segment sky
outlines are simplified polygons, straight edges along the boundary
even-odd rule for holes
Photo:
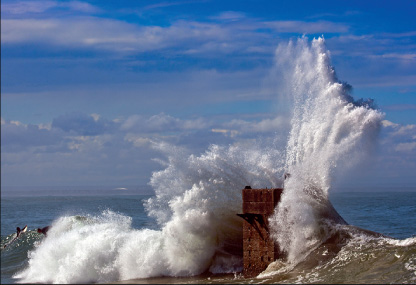
[[[237,141],[270,136],[289,123],[284,108],[276,103],[276,96],[269,87],[274,53],[278,44],[304,36],[311,38],[323,36],[338,78],[352,85],[354,98],[372,98],[385,116],[376,153],[370,162],[357,168],[354,179],[347,175],[340,185],[374,189],[384,187],[416,187],[416,22],[415,17],[416,1],[124,1],[14,1],[1,0],[1,190],[14,187],[129,187],[147,184],[153,172],[164,168],[159,162],[163,155],[152,147],[152,141],[164,141],[188,148],[192,153],[200,154],[211,144],[230,144]]]

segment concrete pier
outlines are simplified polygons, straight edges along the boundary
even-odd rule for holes
[[[279,257],[279,246],[271,239],[270,235],[268,217],[272,215],[275,207],[280,200],[283,189],[277,188],[267,189],[253,189],[249,186],[242,190],[243,204],[243,214],[237,214],[245,220],[243,224],[243,262],[244,266],[243,273],[244,277],[254,277],[266,269],[268,265]]]

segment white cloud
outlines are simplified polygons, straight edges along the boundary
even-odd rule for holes
[[[266,118],[259,121],[248,121],[241,119],[235,119],[221,123],[202,118],[190,119],[179,119],[163,113],[161,113],[147,118],[137,115],[130,116],[122,123],[120,129],[130,134],[151,134],[159,136],[173,131],[178,136],[180,136],[187,132],[208,131],[215,133],[222,134],[229,137],[235,137],[238,135],[271,134],[284,131],[289,127],[289,120],[282,117],[278,117],[271,119]]]
[[[325,21],[312,22],[300,21],[270,21],[268,22],[264,22],[264,25],[277,31],[283,33],[298,33],[305,34],[326,33],[347,33],[350,27],[344,24]]]
[[[405,125],[397,124],[393,122],[386,120],[382,120],[382,124],[387,132],[389,137],[411,137],[416,134],[416,125],[412,124]]]
[[[52,127],[52,123],[45,123],[47,124],[40,123],[38,126],[39,129],[44,129],[50,131],[51,131]]]
[[[123,138],[127,141],[131,143],[136,147],[140,148],[141,147],[147,147],[151,145],[152,144],[152,140],[146,137],[142,137],[142,135],[138,135],[130,133],[129,133]]]
[[[213,19],[223,21],[237,21],[245,18],[246,17],[245,13],[234,11],[223,11],[225,12],[221,12],[218,16],[210,17]]]
[[[387,120],[383,120],[382,123],[382,125],[385,127],[387,127],[394,126],[392,127],[397,126],[399,125]]]
[[[408,135],[415,134],[416,132],[416,125],[410,124],[408,125],[395,125],[394,128],[394,132],[391,134],[394,136],[404,135]]]
[[[98,114],[87,115],[83,113],[77,112],[72,113],[68,113],[57,117],[53,119],[52,124],[52,128],[56,128],[61,130],[65,132],[72,132],[79,135],[88,136],[94,136],[98,135],[112,132],[117,126],[114,122],[104,119],[100,118]]]
[[[396,62],[402,64],[408,62],[412,62],[415,58],[414,45],[410,43],[412,35],[412,33],[403,33],[399,36],[396,34],[379,34],[363,34],[359,35],[353,34],[342,34],[338,36],[331,37],[327,39],[327,43],[331,46],[331,53],[338,55],[346,55],[349,57],[361,57],[367,60],[386,62]]]
[[[397,152],[398,151],[405,152],[410,152],[414,150],[416,150],[416,142],[411,142],[409,143],[401,143],[397,144],[395,148]]]
[[[50,44],[67,47],[78,47],[98,49],[120,52],[141,52],[158,50],[183,45],[186,41],[188,45],[199,45],[206,42],[219,40],[230,41],[233,37],[229,30],[221,28],[218,24],[179,21],[168,27],[152,26],[142,26],[116,20],[88,17],[81,18],[61,19],[2,19],[2,44],[33,42],[38,42],[44,44]]]
[[[44,12],[49,9],[57,6],[58,5],[56,1],[40,1],[36,2],[30,1],[17,1],[13,3],[2,3],[1,5],[2,13],[11,14],[19,14],[36,13],[40,13]]]
[[[203,22],[179,20],[168,26],[145,26],[107,18],[83,17],[71,17],[63,19],[56,18],[42,19],[2,19],[2,44],[28,43],[33,42],[72,48],[84,48],[129,53],[136,53],[181,47],[181,52],[185,54],[211,53],[218,52],[229,54],[237,52],[248,53],[270,53],[271,49],[265,49],[264,45],[273,40],[272,34],[281,33],[330,33],[335,32],[340,33],[348,31],[348,27],[343,24],[328,22],[278,21],[245,20],[234,24],[228,21],[242,19],[244,15],[237,12],[225,12],[216,18],[221,22]],[[80,2],[69,2],[74,6],[82,6]]]
[[[158,47],[161,43],[161,37],[160,32],[161,28],[157,27],[140,27],[120,21],[105,19],[91,18],[84,18],[63,20],[57,19],[2,19],[2,40],[4,44],[11,43],[38,42],[45,44],[50,44],[69,47],[87,47],[99,49],[118,51],[129,51],[133,50],[140,51],[147,51]]]
[[[10,121],[2,119],[1,136],[1,142],[2,146],[1,151],[2,153],[9,152],[20,152],[29,149],[40,151],[47,151],[51,149],[65,151],[65,139],[62,132],[58,130],[51,130],[48,124],[35,125],[33,124],[25,124],[19,121]]]
[[[415,37],[416,35],[416,31],[408,31],[410,32],[393,33],[383,33],[382,35],[386,37],[391,37],[402,38]]]
[[[238,133],[244,133],[248,134],[253,133],[271,133],[280,132],[286,130],[289,126],[289,120],[279,116],[272,119],[264,119],[260,121],[256,122],[252,122],[243,120],[234,120],[224,125],[228,127],[233,129],[238,130]]]
[[[124,130],[129,130],[136,126],[138,124],[140,124],[140,121],[143,120],[143,117],[139,115],[131,115],[133,116],[129,116],[121,125],[121,129]]]
[[[89,115],[95,120],[93,121],[98,122],[98,120],[99,120],[101,116],[99,114],[93,113]]]
[[[128,182],[135,184],[144,184],[148,181],[151,172],[160,167],[151,159],[160,157],[152,148],[154,141],[164,141],[185,147],[193,153],[202,153],[209,144],[229,145],[234,142],[243,143],[264,138],[273,138],[278,133],[289,129],[289,120],[283,117],[265,118],[256,121],[240,119],[228,121],[213,118],[183,119],[162,113],[147,117],[136,115],[113,122],[117,130],[109,130],[92,135],[79,135],[79,132],[64,132],[52,124],[36,125],[29,125],[16,121],[1,120],[2,144],[2,178],[8,186],[24,181],[30,184],[44,185],[53,182],[72,185],[67,178],[76,179],[78,184],[100,181],[104,183]],[[385,120],[383,124],[382,143],[380,147],[380,171],[391,171],[395,168],[395,173],[409,173],[415,168],[416,154],[416,125],[401,125]],[[94,123],[105,121],[111,122],[98,114],[94,114],[98,121],[86,114]],[[84,116],[66,117],[64,126],[72,125],[66,121]],[[284,146],[285,136],[281,138]]]
[[[143,10],[149,10],[153,9],[162,8],[173,6],[184,5],[182,4],[192,3],[192,1],[171,1],[167,2],[161,2],[154,4],[148,5],[143,8]]]
[[[59,1],[57,2],[59,7],[66,7],[72,10],[80,12],[89,13],[96,13],[101,11],[101,9],[86,2],[78,1],[73,1],[65,2]]]
[[[226,136],[234,137],[238,134],[240,133],[236,130],[220,129],[214,129],[216,128],[210,130],[214,133],[220,133]]]
[[[148,118],[138,115],[133,115],[129,117],[122,123],[121,128],[122,130],[132,132],[152,133],[159,132],[181,131],[192,130],[199,130],[205,128],[209,125],[206,121],[201,118],[199,118],[192,120],[185,120],[179,119],[163,113],[159,113],[161,114],[154,115]]]
[[[90,151],[99,151],[106,147],[106,143],[110,142],[110,143],[115,140],[115,136],[108,134],[101,134],[103,135],[91,136],[71,136],[69,141],[68,144],[68,148],[74,151],[87,153]]]
[[[385,153],[403,152],[407,153],[407,158],[416,157],[416,125],[411,124],[405,125],[396,124],[385,119],[382,123],[384,127],[382,141],[381,140]]]
[[[383,58],[391,58],[405,60],[416,60],[416,53],[406,53],[402,54],[398,53],[387,53],[380,56]]]
[[[78,1],[18,1],[11,3],[2,3],[1,7],[2,9],[2,13],[16,15],[32,14],[33,13],[37,14],[39,13],[43,13],[51,9],[58,8],[65,8],[74,11],[78,12],[91,13],[95,13],[100,11],[100,9],[86,2]]]
[[[10,124],[18,126],[24,126],[24,124],[23,124],[19,121],[12,120],[11,119]],[[27,127],[26,125],[25,127]]]

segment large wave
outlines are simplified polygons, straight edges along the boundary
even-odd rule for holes
[[[331,234],[327,222],[346,223],[332,207],[328,198],[328,192],[335,174],[340,173],[355,164],[368,154],[375,145],[383,114],[373,108],[371,100],[367,101],[361,100],[355,102],[350,94],[351,86],[339,81],[330,63],[330,55],[324,44],[323,38],[314,39],[311,44],[303,37],[295,43],[291,42],[278,48],[276,52],[276,73],[282,73],[281,94],[285,95],[292,106],[293,113],[286,151],[286,168],[291,177],[285,181],[284,190],[280,203],[271,219],[274,235],[282,250],[288,253],[288,261],[293,262],[301,260],[313,249],[325,240]]]
[[[61,283],[102,282],[159,276],[192,276],[208,271],[215,273],[242,271],[242,220],[235,215],[242,212],[241,189],[250,184],[253,188],[281,187],[283,174],[288,171],[291,176],[284,183],[285,190],[282,199],[271,220],[273,235],[287,254],[289,262],[297,263],[329,236],[328,223],[345,223],[328,202],[328,193],[335,170],[353,164],[374,145],[382,114],[372,108],[371,102],[355,102],[349,94],[349,86],[338,81],[331,66],[329,54],[321,37],[310,42],[305,38],[277,47],[274,75],[279,83],[279,94],[293,109],[291,129],[286,144],[276,148],[275,138],[270,138],[269,143],[241,141],[230,146],[213,145],[202,155],[191,155],[186,149],[164,143],[157,144],[157,148],[166,154],[166,169],[153,173],[150,183],[157,194],[146,202],[146,208],[150,216],[156,218],[160,230],[132,229],[130,218],[110,212],[105,212],[91,222],[82,221],[81,225],[72,217],[63,217],[55,221],[48,235],[30,254],[28,268],[16,275],[23,282],[50,282]]]

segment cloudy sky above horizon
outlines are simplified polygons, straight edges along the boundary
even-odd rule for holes
[[[147,184],[153,171],[164,168],[158,161],[164,156],[151,147],[153,141],[164,141],[187,148],[193,153],[200,154],[211,144],[226,144],[274,135],[288,126],[290,119],[287,110],[276,102],[270,76],[275,49],[280,44],[304,35],[310,38],[324,36],[338,78],[352,85],[354,98],[373,98],[380,109],[386,114],[377,151],[370,166],[358,167],[354,186],[367,187],[416,186],[416,50],[416,23],[414,19],[415,1],[313,1],[162,1],[3,1],[1,8],[1,186],[93,186],[110,185],[116,187]],[[350,184],[344,180],[342,186]]]

